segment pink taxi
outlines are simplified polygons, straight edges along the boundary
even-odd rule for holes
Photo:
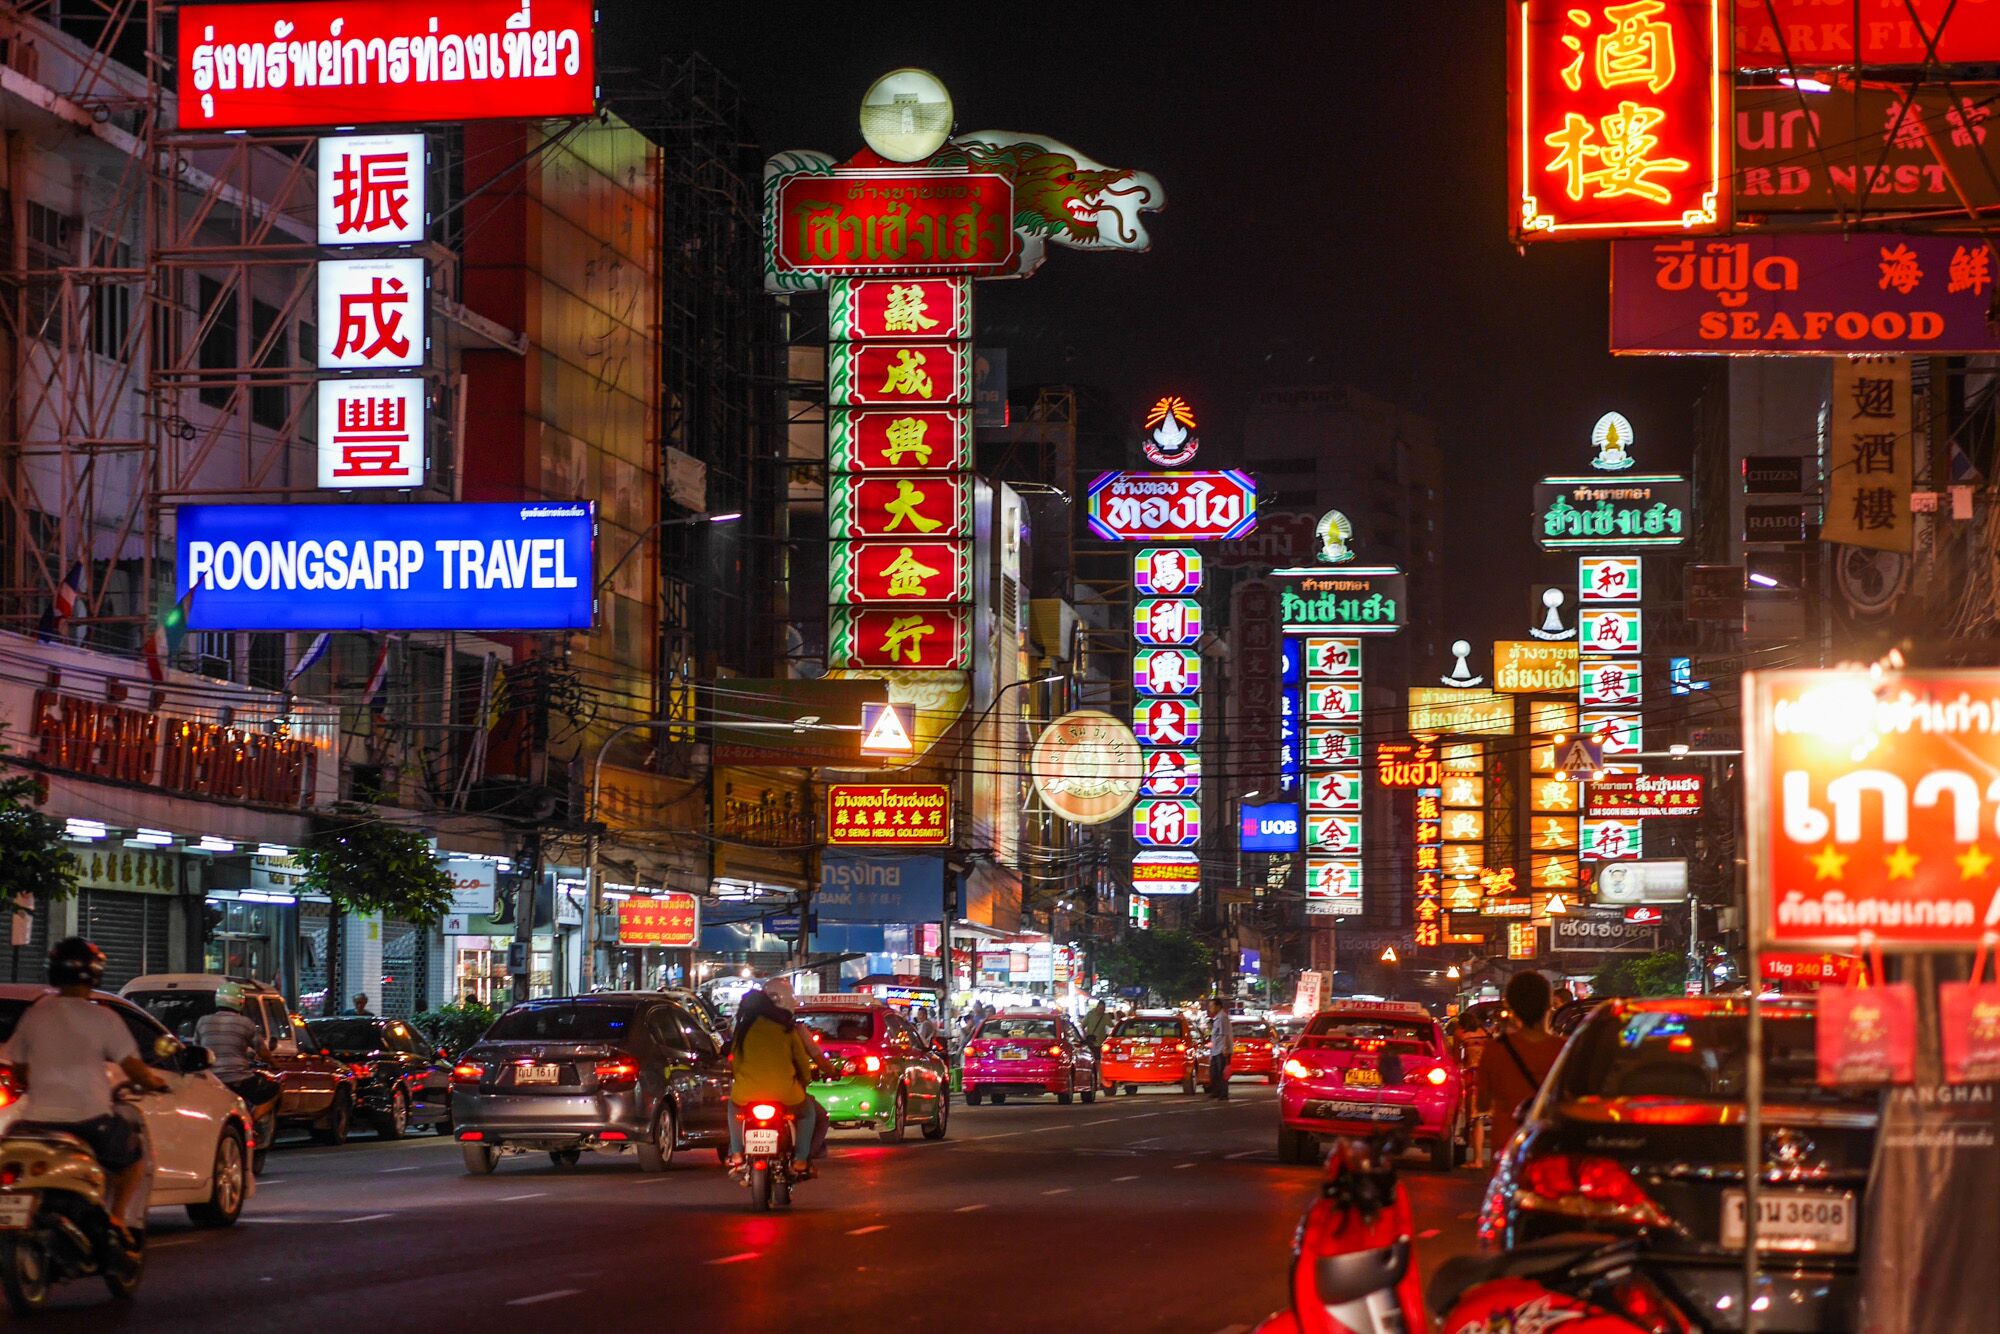
[[[1338,1002],[1316,1015],[1293,1045],[1281,1068],[1279,1156],[1282,1162],[1314,1161],[1321,1136],[1358,1135],[1399,1124],[1412,1141],[1427,1148],[1434,1168],[1449,1169],[1457,1164],[1469,1114],[1470,1087],[1440,1025],[1423,1006],[1412,1002]]]

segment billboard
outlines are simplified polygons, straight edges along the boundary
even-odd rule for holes
[[[1253,478],[1241,471],[1213,472],[1111,472],[1100,474],[1089,484],[1086,499],[1087,520],[1095,536],[1110,541],[1157,541],[1226,540],[1241,537],[1254,529],[1256,522],[1256,487]]]
[[[772,159],[765,169],[767,260],[775,273],[839,278],[871,274],[1001,274],[1017,261],[1013,181],[1005,174],[984,171],[909,169],[854,171],[830,174],[814,155],[792,154]]]
[[[1705,781],[1701,774],[1608,774],[1587,784],[1586,813],[1593,817],[1623,819],[1697,816],[1701,813]]]
[[[1273,572],[1279,576],[1296,576],[1280,586],[1279,613],[1287,634],[1338,632],[1345,634],[1383,634],[1397,632],[1407,621],[1408,577],[1397,567],[1348,567],[1336,569],[1302,568]]]
[[[287,0],[283,3],[196,3],[178,8],[178,128],[184,131],[445,123],[479,119],[584,116],[595,114],[594,0],[446,0],[419,7],[393,0]]]
[[[1677,475],[1643,476],[1545,477],[1534,486],[1535,540],[1544,551],[1577,548],[1616,549],[1681,545],[1691,533],[1691,487],[1686,478]]]
[[[895,847],[944,845],[951,841],[951,790],[947,784],[864,784],[836,783],[827,785],[826,845],[830,847]]]
[[[182,505],[177,511],[176,596],[194,593],[189,605],[189,629],[254,631],[583,630],[592,627],[594,506],[588,503],[461,503],[457,504],[249,505]]]
[[[696,948],[700,939],[699,900],[693,895],[667,891],[655,897],[630,897],[619,902],[617,940],[620,947]]]
[[[1292,853],[1300,850],[1301,818],[1299,807],[1295,801],[1243,805],[1240,809],[1239,849],[1244,852],[1277,853]]]
[[[1777,69],[1795,63],[1814,67],[1855,64],[1855,20],[1859,18],[1862,63],[1869,65],[1926,65],[1932,63],[2000,63],[2000,0],[1818,0],[1733,0],[1735,64],[1742,69]]]
[[[875,857],[830,853],[822,857],[819,889],[812,906],[821,922],[929,923],[941,919],[944,907],[945,861],[940,855],[883,856]]]
[[[1992,84],[1957,83],[1903,89],[1875,86],[1843,90],[1837,95],[1805,95],[1791,87],[1739,88],[1736,92],[1736,196],[1744,212],[1868,214],[2000,207],[2000,183],[1987,168],[1986,134],[1996,89]],[[1994,18],[2000,21],[2000,4],[1993,5]],[[1993,33],[2000,46],[2000,22]]]

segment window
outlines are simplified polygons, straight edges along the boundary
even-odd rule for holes
[[[31,200],[26,204],[26,332],[45,341],[58,342],[61,337],[61,296],[64,281],[59,270],[76,265],[75,240],[78,228],[76,221],[56,210]]]
[[[627,1004],[581,1003],[571,1000],[522,1004],[511,1009],[499,1018],[485,1036],[485,1041],[622,1041],[635,1016],[635,1007]]]
[[[173,1058],[182,1045],[154,1020],[143,1012],[129,1005],[113,1004],[100,1001],[111,1009],[127,1027],[140,1056],[149,1065],[164,1067],[171,1066]]]
[[[90,343],[93,351],[103,357],[120,360],[125,358],[135,288],[116,281],[99,281],[90,287]],[[93,267],[108,269],[128,269],[132,267],[131,246],[116,238],[100,234],[92,234],[90,241],[92,253],[90,260]]]
[[[1161,1039],[1185,1037],[1185,1030],[1182,1021],[1177,1018],[1137,1018],[1120,1021],[1112,1033],[1115,1037]]]
[[[279,309],[264,302],[253,300],[251,304],[252,323],[251,346],[257,370],[282,372],[289,363],[286,331],[277,328]],[[251,417],[255,424],[274,430],[283,428],[290,411],[290,391],[287,386],[263,384],[250,390]]]
[[[665,1010],[673,1016],[685,1038],[685,1045],[698,1055],[709,1056],[719,1055],[721,1050],[713,1035],[693,1016],[676,1006],[666,1006]]]
[[[237,295],[234,287],[204,276],[197,282],[198,299],[195,314],[200,338],[197,350],[197,365],[204,372],[228,371],[237,368],[239,323]],[[219,409],[227,406],[231,390],[229,383],[208,383],[206,377],[198,393],[199,401],[205,406]]]

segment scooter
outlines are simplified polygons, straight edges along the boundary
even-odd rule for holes
[[[55,1127],[20,1124],[0,1139],[0,1288],[11,1311],[19,1317],[40,1310],[57,1284],[95,1275],[102,1277],[114,1299],[129,1301],[135,1296],[144,1267],[144,1233],[136,1228],[129,1247],[111,1224],[108,1175],[86,1142]],[[144,1218],[143,1187],[134,1216]],[[150,1181],[150,1166],[144,1166],[145,1180]]]
[[[754,1207],[761,1213],[775,1207],[790,1207],[792,1187],[802,1178],[793,1165],[796,1121],[786,1108],[772,1102],[757,1102],[741,1108],[732,1107],[731,1113],[743,1121],[744,1160],[732,1173],[749,1189]]]

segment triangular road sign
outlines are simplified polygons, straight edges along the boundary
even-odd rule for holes
[[[1579,736],[1572,739],[1558,755],[1556,766],[1557,771],[1576,781],[1598,771],[1602,766],[1602,748]]]
[[[864,703],[862,707],[862,734],[860,752],[867,755],[909,755],[915,752],[912,738],[913,710],[909,705],[878,703]]]

